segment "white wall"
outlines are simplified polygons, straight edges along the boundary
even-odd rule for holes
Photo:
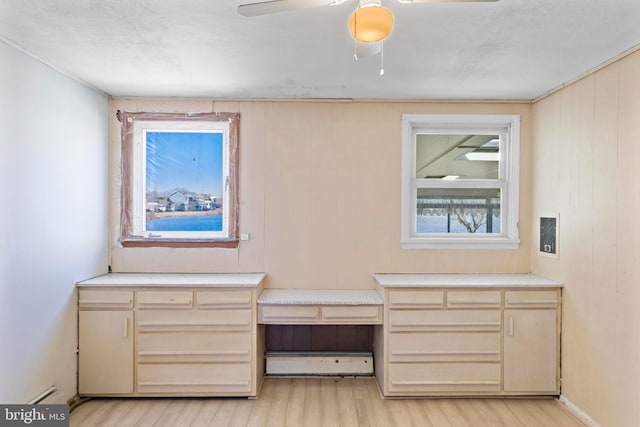
[[[563,281],[562,358],[563,395],[602,426],[640,426],[640,295],[640,225],[638,218],[640,207],[640,50],[632,54],[534,104],[532,222],[534,226],[531,267],[534,273]],[[559,260],[539,256],[535,245],[538,216],[560,213]]]
[[[25,403],[49,386],[56,385],[61,391],[51,402],[64,402],[76,393],[77,308],[74,285],[76,281],[107,272],[108,258],[107,98],[38,62],[24,53],[0,41],[0,333],[0,403]]]

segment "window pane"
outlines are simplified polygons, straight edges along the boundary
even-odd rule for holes
[[[479,234],[494,233],[500,233],[500,189],[418,189],[416,212],[416,233],[474,233]]]
[[[159,132],[145,132],[146,166],[146,208],[145,231],[221,231],[223,227],[222,203],[223,183],[223,137],[222,133],[202,132]]]
[[[499,135],[432,134],[417,134],[416,139],[416,178],[445,179],[499,179]]]

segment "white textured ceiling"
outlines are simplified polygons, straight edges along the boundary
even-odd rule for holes
[[[357,3],[353,0],[339,6],[329,6],[251,18],[238,15],[235,8],[244,1],[216,0],[0,0],[0,37],[22,48],[43,61],[109,94],[116,96],[185,96],[230,98],[471,99],[532,99],[640,43],[640,0],[502,0],[495,3],[438,3],[405,5],[393,0],[383,0],[383,4],[393,11],[396,26],[384,45],[385,76],[379,76],[379,56],[353,61],[353,42],[348,32],[347,20]]]

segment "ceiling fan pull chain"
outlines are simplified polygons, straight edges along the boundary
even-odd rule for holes
[[[381,55],[380,53],[381,58],[380,71],[380,76],[383,76],[384,74],[384,41],[381,41]]]

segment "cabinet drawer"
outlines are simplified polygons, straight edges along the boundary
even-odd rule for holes
[[[499,362],[501,358],[501,333],[468,333],[393,333],[389,335],[389,362],[462,362],[466,361],[477,362]]]
[[[140,291],[136,293],[136,304],[139,309],[190,309],[193,305],[193,291]]]
[[[501,308],[501,291],[447,291],[447,308]]]
[[[223,364],[139,364],[137,370],[137,392],[142,393],[191,393],[196,394],[203,393],[250,393],[252,388],[251,379],[251,363],[225,363]]]
[[[389,308],[443,308],[444,304],[444,291],[389,291]]]
[[[137,362],[251,362],[251,334],[247,333],[201,332],[196,333],[182,332],[180,333],[161,333],[139,334],[137,338]]]
[[[89,308],[98,308],[105,309],[109,308],[122,309],[131,309],[133,306],[133,291],[127,290],[102,290],[80,289],[78,303],[80,309]]]
[[[389,391],[399,393],[419,393],[456,392],[466,393],[481,392],[499,392],[501,387],[501,365],[497,363],[405,363],[399,364],[391,363],[389,367]]]
[[[239,290],[237,291],[196,291],[196,305],[198,309],[234,308],[251,308],[251,290]]]
[[[382,315],[381,317],[382,306],[325,306],[321,308],[321,318],[323,323],[370,324],[382,324]]]
[[[501,310],[389,310],[389,331],[438,331],[442,332],[451,331],[494,331],[499,332],[501,329]]]
[[[136,313],[137,332],[149,332],[153,331],[162,332],[229,331],[247,331],[251,330],[251,309],[245,309],[237,310],[229,309],[223,309],[219,310],[187,311],[176,310],[174,311],[140,311]]]
[[[302,324],[307,323],[316,323],[319,318],[319,307],[315,306],[297,306],[267,305],[261,305],[259,308],[259,322],[265,324],[276,323]]]
[[[547,290],[543,291],[505,291],[505,308],[556,308],[558,304],[558,292],[555,290]]]

